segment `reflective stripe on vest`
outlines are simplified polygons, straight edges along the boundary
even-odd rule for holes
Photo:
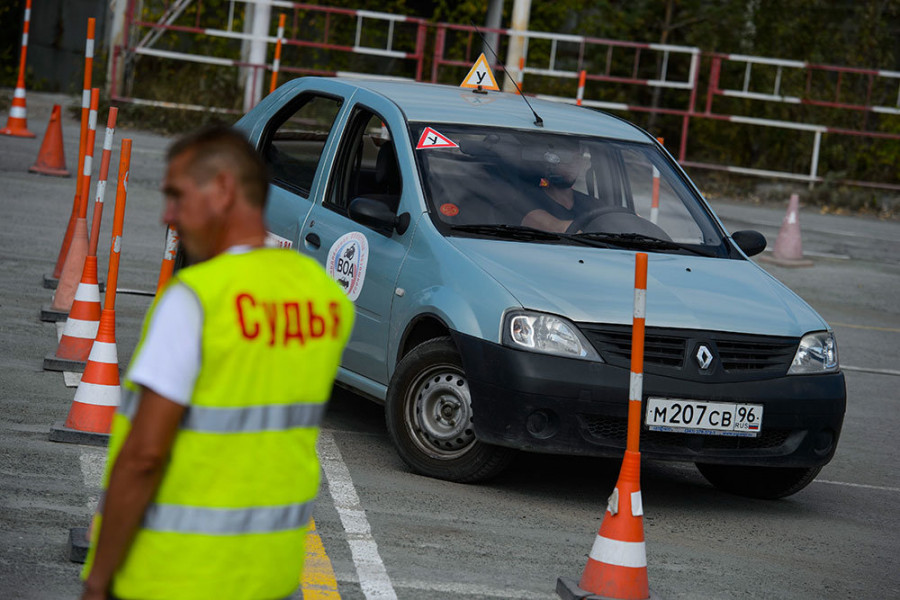
[[[145,529],[163,532],[206,534],[214,535],[220,534],[267,533],[298,529],[307,525],[312,516],[314,501],[289,505],[233,509],[221,508],[188,507],[178,505],[150,504],[146,510],[142,525]],[[104,491],[99,500],[97,510],[102,513],[105,506],[106,495]]]
[[[282,431],[294,428],[319,426],[327,406],[321,403],[299,403],[295,404],[261,405],[239,408],[228,408],[197,406],[189,406],[181,426],[183,430],[208,433],[246,433],[266,431]],[[139,393],[127,389],[122,398],[120,412],[131,421],[137,409]]]
[[[235,534],[268,533],[298,529],[307,525],[312,515],[313,501],[282,506],[231,509],[207,508],[159,504],[151,504],[147,509],[142,526],[146,529],[163,532],[169,532],[203,534]]]

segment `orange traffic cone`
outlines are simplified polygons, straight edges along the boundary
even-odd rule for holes
[[[35,164],[30,167],[28,171],[47,175],[67,177],[71,174],[66,168],[61,123],[61,105],[54,105],[52,111],[49,123]]]
[[[0,134],[21,137],[37,137],[27,127],[27,118],[25,84],[24,76],[26,68],[27,46],[30,25],[31,5],[31,0],[27,0],[24,18],[17,82],[6,127],[0,130]]]
[[[640,452],[626,451],[619,477],[615,489],[609,499],[607,510],[589,555],[588,561],[578,586],[571,580],[559,578],[557,584],[557,594],[565,600],[602,598],[636,600],[652,599],[649,589],[645,543],[643,529],[643,510],[640,486]]]
[[[83,275],[85,261],[88,250],[88,238],[86,218],[77,218],[70,247],[50,306],[42,308],[40,319],[46,322],[57,322],[66,320],[73,303],[80,279]]]
[[[791,194],[787,212],[782,222],[774,247],[773,256],[763,256],[760,260],[780,266],[789,267],[804,267],[813,266],[813,262],[803,257],[801,237],[799,222],[799,198],[797,194]]]
[[[43,366],[45,370],[78,372],[83,371],[98,331],[101,314],[99,287],[97,281],[97,256],[87,256],[85,259],[83,275],[75,295],[71,310],[66,321],[62,336],[55,354],[45,357]]]
[[[0,131],[0,134],[21,137],[27,137],[32,138],[37,136],[27,128],[27,114],[25,92],[24,87],[16,87],[6,127]]]
[[[115,310],[104,310],[101,316],[96,339],[91,348],[89,358],[66,420],[51,427],[50,441],[67,442],[100,445],[107,445],[113,416],[120,403],[121,394],[115,333]]]

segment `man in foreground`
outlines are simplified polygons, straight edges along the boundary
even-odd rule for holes
[[[307,524],[318,488],[320,469],[314,449],[319,427],[354,316],[351,303],[317,263],[290,250],[263,248],[266,232],[263,217],[267,188],[266,168],[248,142],[236,131],[218,127],[186,137],[171,146],[163,191],[165,198],[164,221],[176,228],[186,253],[198,264],[178,272],[149,311],[125,381],[121,406],[114,419],[107,468],[107,491],[93,529],[93,542],[83,574],[86,580],[82,599],[269,599],[290,597],[300,581]]]

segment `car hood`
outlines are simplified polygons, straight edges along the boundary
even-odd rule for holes
[[[810,331],[824,329],[828,326],[809,305],[751,261],[710,258],[683,254],[648,253],[648,275],[646,321],[649,326],[788,336],[799,336]],[[448,241],[511,293],[524,308],[562,315],[576,322],[631,324],[633,313],[635,251],[452,237]]]

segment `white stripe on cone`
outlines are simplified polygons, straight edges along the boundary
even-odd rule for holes
[[[10,117],[17,119],[25,119],[27,115],[25,108],[16,106],[11,106],[10,111]]]
[[[26,96],[25,88],[17,87],[14,92],[14,98],[25,98]]]
[[[103,385],[87,382],[82,379],[78,386],[74,399],[74,401],[84,404],[99,406],[109,406],[116,407],[120,405],[121,391],[120,386],[116,385]]]
[[[99,321],[89,321],[77,319],[69,317],[66,322],[63,333],[63,336],[88,339],[95,339],[99,328]]]
[[[74,301],[87,302],[94,302],[99,303],[100,299],[99,288],[98,284],[92,284],[80,283],[76,290]]]
[[[642,399],[642,392],[643,374],[631,372],[630,375],[629,400],[632,401],[638,401]]]
[[[627,542],[610,539],[597,535],[589,555],[592,560],[606,564],[623,567],[640,568],[647,566],[645,544],[644,542]]]
[[[117,351],[117,347],[115,343],[95,341],[92,346],[89,358],[89,361],[94,362],[110,364],[118,364]]]
[[[645,318],[646,312],[646,290],[639,288],[635,288],[634,293],[634,310],[633,314],[634,318]]]
[[[96,195],[95,201],[98,203],[103,204],[105,199],[105,192],[107,180],[103,179],[97,182]]]

